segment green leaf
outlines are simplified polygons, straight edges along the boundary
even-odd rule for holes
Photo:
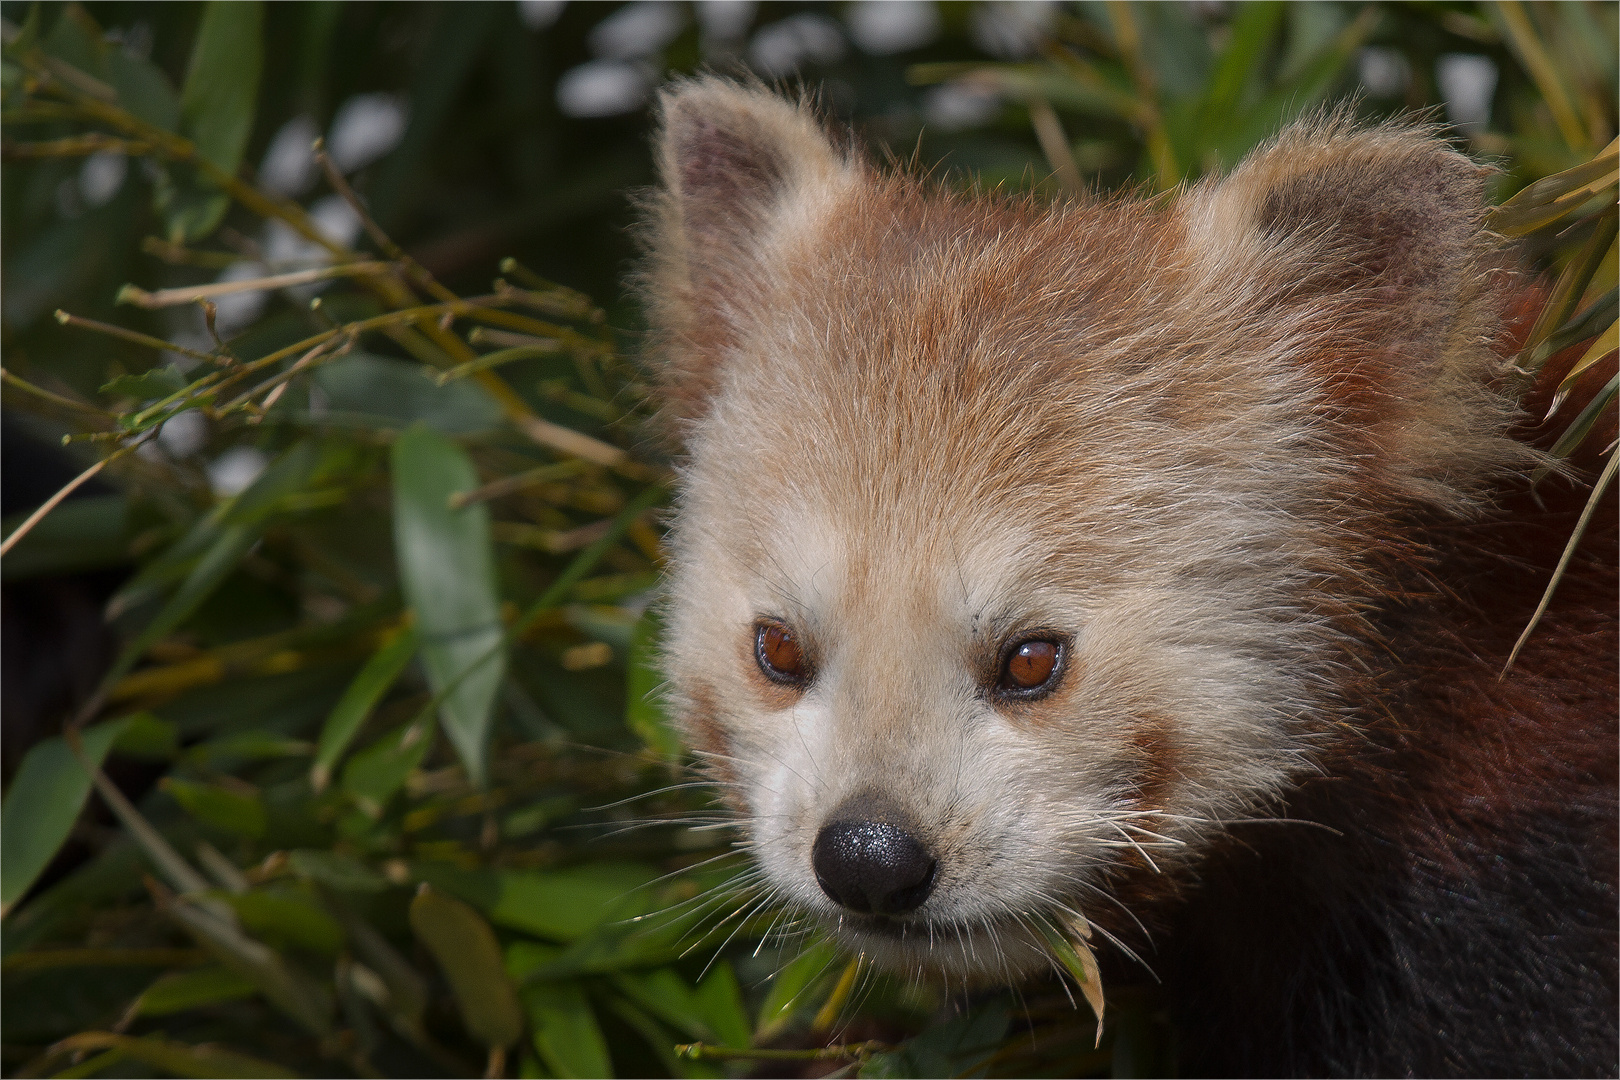
[[[69,834],[88,795],[92,780],[61,736],[38,742],[24,757],[0,807],[0,909],[7,911],[21,898],[47,866]],[[98,767],[129,721],[126,717],[87,728],[81,735],[81,746],[89,762]]]
[[[477,488],[479,479],[467,455],[453,442],[419,423],[400,435],[393,448],[395,546],[402,588],[416,615],[422,661],[439,702],[441,725],[460,756],[473,783],[482,787],[486,776],[487,745],[495,699],[506,670],[506,644],[499,614],[499,601],[487,506],[480,503],[452,510],[451,496]]]
[[[644,887],[658,876],[656,870],[636,864],[604,862],[555,871],[499,870],[462,870],[445,863],[422,862],[415,865],[417,875],[437,888],[455,894],[478,907],[497,924],[552,940],[573,941],[608,923],[631,919],[657,908],[658,899]]]
[[[756,1042],[765,1043],[785,1026],[796,1012],[804,1011],[816,1003],[810,987],[829,973],[839,958],[837,948],[824,940],[809,946],[778,972],[760,1009],[756,1032]]]
[[[325,406],[318,417],[306,413],[294,416],[323,425],[401,430],[418,421],[447,435],[472,434],[490,430],[502,420],[500,407],[483,387],[472,381],[455,381],[441,387],[421,366],[369,354],[356,352],[316,369],[310,378],[326,397]]]
[[[514,988],[503,965],[500,949],[490,925],[472,907],[424,884],[410,906],[411,928],[436,959],[455,995],[466,1031],[489,1048],[506,1048],[519,1040],[523,1030],[523,1017]]]
[[[380,817],[382,810],[410,773],[419,766],[432,744],[431,711],[425,710],[416,717],[379,739],[369,747],[351,757],[344,769],[343,787],[370,817]]]
[[[314,447],[302,442],[271,463],[254,483],[209,519],[199,525],[174,546],[178,550],[144,569],[111,603],[121,606],[156,594],[164,581],[184,572],[185,577],[178,590],[139,635],[124,650],[105,679],[107,686],[128,673],[150,646],[179,627],[214,592],[259,539],[264,521],[274,512],[281,500],[304,484],[318,459]]]
[[[144,1016],[161,1016],[194,1008],[249,997],[257,991],[256,983],[239,973],[223,966],[211,966],[194,970],[168,973],[157,980],[138,998],[133,1010]]]
[[[984,1067],[1006,1037],[1012,1016],[1005,1001],[991,1000],[977,1005],[965,1014],[932,1025],[896,1050],[875,1055],[859,1070],[860,1077],[911,1078],[973,1076],[985,1076]]]
[[[205,7],[179,103],[180,132],[195,142],[200,158],[234,176],[240,166],[254,120],[262,57],[262,4],[257,0],[211,0]],[[191,168],[175,172],[164,168],[154,190],[154,203],[165,221],[170,242],[183,243],[200,239],[215,230],[229,208],[231,198]]]
[[[148,711],[143,710],[125,717],[126,726],[114,745],[115,751],[122,755],[161,760],[172,758],[178,751],[179,735],[178,726],[171,721],[165,720]]]
[[[104,59],[108,48],[102,38],[102,30],[80,4],[67,4],[60,9],[60,14],[41,44],[45,52],[66,62],[84,73],[100,78],[104,73]]]
[[[253,125],[263,56],[262,42],[263,4],[257,0],[208,0],[190,58],[180,103],[182,133],[193,141],[202,157],[223,171],[234,174],[241,163]]]
[[[192,1046],[155,1035],[138,1038],[101,1031],[89,1031],[65,1039],[52,1047],[53,1054],[82,1053],[104,1049],[109,1052],[91,1060],[102,1062],[103,1068],[121,1058],[131,1058],[163,1074],[191,1078],[225,1078],[231,1080],[254,1078],[292,1078],[298,1075],[276,1064],[212,1045]]]
[[[655,609],[649,609],[634,626],[631,642],[627,674],[627,699],[626,718],[630,726],[649,748],[666,759],[679,760],[684,752],[683,743],[662,706],[658,694],[664,680],[659,664],[659,647],[661,624]]]
[[[265,811],[260,797],[224,787],[167,777],[160,781],[160,787],[171,795],[190,815],[203,822],[249,838],[263,837],[267,824]]]
[[[297,849],[289,853],[288,862],[295,873],[342,892],[377,892],[388,888],[387,880],[358,859],[338,852],[315,849]]]
[[[190,382],[175,364],[153,368],[137,375],[122,375],[101,386],[100,391],[114,396],[131,398],[141,401],[165,398],[183,389]]]
[[[246,929],[278,948],[294,945],[327,955],[337,954],[345,942],[345,935],[339,923],[311,898],[291,889],[271,888],[221,896],[235,911]]]
[[[560,871],[502,871],[498,876],[498,891],[487,912],[495,923],[558,941],[574,941],[607,921],[629,919],[653,909],[658,901],[643,888],[657,874],[637,865],[601,863]]]
[[[1620,374],[1617,374],[1599,391],[1569,425],[1548,452],[1556,457],[1566,457],[1576,449],[1596,425],[1606,408],[1610,407],[1620,393]],[[1538,469],[1537,478],[1546,472]]]
[[[407,627],[396,632],[375,652],[355,678],[328,717],[321,734],[311,775],[312,786],[318,792],[326,787],[334,767],[376,704],[392,685],[416,651],[417,637],[414,627]]]
[[[604,1039],[589,1002],[581,988],[575,983],[540,983],[525,988],[521,996],[533,1033],[533,1043],[544,1064],[559,1077],[613,1077],[612,1062]]]
[[[563,951],[562,947],[519,938],[508,945],[504,954],[504,965],[510,977],[520,983],[527,981],[533,974],[555,961]]]
[[[700,1004],[695,989],[686,982],[674,968],[664,967],[647,972],[623,973],[613,976],[612,983],[619,991],[653,1015],[695,1041],[716,1042],[718,1033],[710,1024]]]
[[[166,75],[155,64],[119,48],[109,50],[107,61],[108,80],[117,92],[120,104],[138,118],[154,126],[171,131],[178,130],[181,110],[180,101]]]
[[[752,1030],[740,986],[733,968],[728,960],[720,959],[714,962],[706,976],[699,982],[696,992],[696,1005],[722,1045],[740,1047],[750,1045]]]
[[[159,908],[220,959],[224,964],[252,981],[272,1004],[317,1036],[325,1036],[331,1029],[332,997],[326,985],[315,981],[289,965],[273,950],[249,936],[224,915],[159,891]]]

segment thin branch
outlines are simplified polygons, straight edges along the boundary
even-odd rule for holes
[[[384,275],[395,269],[388,262],[342,262],[336,265],[258,278],[167,289],[150,292],[131,284],[123,285],[116,298],[118,303],[129,303],[147,309],[155,309],[196,302],[206,298],[248,292],[273,290],[341,277]]]
[[[85,403],[54,393],[25,380],[0,367],[0,380],[24,392],[61,407],[93,414],[109,420],[115,415],[96,406]]]
[[[1036,98],[1029,101],[1027,106],[1031,121],[1039,143],[1053,171],[1064,188],[1072,194],[1079,194],[1083,188],[1082,176],[1058,117],[1049,102],[1042,98]]]
[[[456,298],[455,294],[436,280],[433,275],[392,240],[370,214],[367,208],[327,154],[323,139],[317,138],[313,146],[314,155],[333,190],[354,210],[368,234],[388,258],[398,263],[427,291],[440,300],[451,300]]]
[[[22,524],[0,543],[0,558],[2,558],[48,514],[77,489],[96,475],[115,457],[120,456],[124,451],[118,451],[106,458],[99,460],[61,488],[30,515]]]
[[[822,1061],[833,1060],[853,1060],[863,1062],[875,1054],[893,1049],[891,1045],[877,1040],[870,1040],[865,1042],[807,1049],[777,1049],[716,1046],[700,1042],[676,1045],[675,1049],[676,1056],[688,1060]]]
[[[7,160],[20,160],[87,156],[108,151],[131,156],[144,155],[152,150],[151,144],[141,141],[124,139],[97,132],[53,140],[30,142],[8,142],[0,145],[0,158]]]
[[[1611,452],[1608,462],[1594,485],[1591,493],[1537,608],[1516,643],[1498,678],[1505,678],[1523,647],[1550,605],[1552,597],[1576,551],[1607,487],[1614,480],[1620,455]]]
[[[54,316],[60,325],[72,326],[114,336],[132,343],[160,350],[173,352],[212,363],[219,362],[220,356],[185,347],[168,341],[119,326],[70,314],[58,308]]]

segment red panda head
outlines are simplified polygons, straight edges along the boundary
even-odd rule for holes
[[[1393,521],[1412,515],[1471,515],[1488,478],[1522,459],[1502,432],[1512,408],[1500,393],[1494,249],[1480,231],[1484,171],[1418,127],[1358,128],[1331,117],[1291,129],[1224,178],[1191,186],[1171,201],[1114,197],[1056,204],[949,192],[874,172],[805,110],[761,90],[703,78],[665,92],[646,287],[667,411],[685,462],[672,542],[667,659],[673,703],[735,810],[771,894],[823,918],[855,949],[902,969],[1009,978],[1040,962],[1039,923],[1073,911],[1102,926],[1125,925],[1127,882],[1176,882],[1224,822],[1255,815],[1289,787],[1344,725],[1344,673],[1356,668]]]

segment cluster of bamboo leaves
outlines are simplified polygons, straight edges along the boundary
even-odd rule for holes
[[[139,243],[167,268],[167,288],[132,282],[119,294],[130,320],[56,313],[65,349],[104,349],[124,366],[91,396],[54,377],[48,356],[6,357],[5,405],[67,431],[85,472],[39,510],[4,523],[7,582],[112,563],[133,567],[107,608],[121,648],[93,694],[17,766],[0,817],[6,1069],[20,1075],[727,1075],[779,1058],[862,1076],[1129,1074],[1169,1068],[1166,1031],[1150,990],[1110,987],[1111,1036],[1099,1048],[1085,1008],[1059,986],[952,1010],[939,990],[879,978],[735,885],[731,837],[690,775],[656,694],[658,519],[671,474],[639,437],[649,402],[619,337],[592,301],[507,259],[487,292],[458,296],[398,247],[324,155],[325,184],[365,223],[365,248],[335,243],[302,204],[255,185],[243,165],[267,64],[262,4],[207,3],[178,90],[159,66],[113,44],[76,5],[4,25],[3,103],[8,170],[113,152],[144,163],[154,232]],[[1342,91],[1359,48],[1401,32],[1380,6],[1243,4],[1213,28],[1182,7],[1113,3],[1066,10],[1040,62],[914,67],[915,83],[966,79],[1021,105],[1059,182],[1077,187],[1122,166],[1162,187],[1231,162],[1297,112]],[[1614,164],[1612,90],[1596,100],[1547,62],[1550,36],[1581,32],[1580,20],[1505,4],[1426,13],[1530,73],[1509,134],[1482,132],[1478,149],[1504,155],[1520,193],[1496,214],[1500,231],[1542,235],[1560,276],[1520,362],[1528,369],[1589,339],[1571,380],[1614,353]],[[154,452],[186,414],[204,417],[213,449],[251,448],[264,466],[242,491],[216,492],[201,468]],[[199,348],[147,332],[158,315],[196,309],[212,334],[218,304],[244,292],[274,292],[278,301],[250,328]],[[211,281],[243,255],[225,239],[246,221],[279,222],[312,253],[253,280]],[[1570,424],[1565,453],[1615,404],[1613,379]],[[52,877],[51,860],[71,840],[87,841],[88,862]],[[81,814],[95,790],[112,824]],[[119,776],[156,776],[149,790],[114,783]]]

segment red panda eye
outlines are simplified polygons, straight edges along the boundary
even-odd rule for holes
[[[1058,641],[1036,639],[1022,642],[1006,657],[998,685],[999,689],[1021,695],[1048,688],[1055,680],[1060,668],[1063,647]]]
[[[801,685],[809,679],[809,667],[797,638],[785,625],[773,622],[760,622],[756,628],[756,660],[763,673],[774,681],[791,685]]]

